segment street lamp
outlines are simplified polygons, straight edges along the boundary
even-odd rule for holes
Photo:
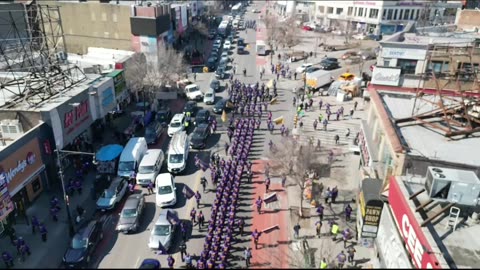
[[[62,188],[67,215],[68,222],[69,228],[69,233],[70,237],[73,237],[75,233],[75,230],[73,221],[70,210],[69,198],[66,192],[65,186],[64,175],[63,167],[62,165],[60,153],[66,153],[63,157],[64,158],[70,154],[85,155],[90,155],[94,156],[95,154],[94,153],[80,152],[73,151],[59,150],[59,146],[58,144],[55,150],[55,151],[57,159],[57,164],[59,172]]]

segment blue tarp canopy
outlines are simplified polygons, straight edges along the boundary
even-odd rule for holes
[[[104,146],[96,153],[96,157],[95,157],[97,161],[110,161],[116,158],[120,155],[123,150],[123,146],[116,144],[112,144]]]

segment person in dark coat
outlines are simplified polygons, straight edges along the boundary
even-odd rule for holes
[[[167,258],[167,262],[170,269],[173,269],[174,267],[175,260],[170,254]]]
[[[14,259],[12,255],[6,251],[5,251],[3,252],[2,253],[2,258],[4,262],[6,269],[10,269],[9,268],[14,266]]]
[[[197,208],[201,208],[199,207],[200,205],[201,195],[198,190],[195,194],[196,204],[197,202]]]
[[[181,255],[181,259],[183,263],[185,261],[184,256],[184,254],[186,258],[187,254],[187,247],[185,241],[182,241],[180,245],[179,244],[179,248]]]
[[[39,229],[41,236],[43,242],[46,242],[47,240],[47,234],[48,232],[44,224],[45,223],[41,223],[39,227]]]
[[[35,234],[36,229],[35,231],[35,229],[39,226],[39,222],[36,216],[34,214],[31,219],[32,233],[33,234]]]

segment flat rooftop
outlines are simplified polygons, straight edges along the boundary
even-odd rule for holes
[[[400,137],[400,141],[405,144],[410,150],[409,155],[427,157],[431,159],[464,164],[472,166],[479,166],[480,162],[480,155],[471,149],[480,149],[480,133],[473,133],[467,138],[458,139],[446,137],[437,130],[420,123],[402,125],[394,125]],[[398,119],[412,116],[412,112],[414,108],[415,94],[384,91],[377,91],[383,102],[385,109],[392,119]],[[417,108],[420,108],[414,114],[418,114],[432,110],[432,105],[424,101],[417,101]],[[434,100],[436,97],[427,95],[422,98]]]
[[[421,229],[432,247],[432,251],[439,252],[435,254],[443,253],[443,257],[451,269],[474,268],[478,268],[480,264],[480,241],[476,241],[480,232],[480,225],[469,221],[466,222],[460,218],[455,231],[447,227],[448,215],[443,216],[441,215]],[[417,207],[430,199],[429,195],[425,192],[421,193],[411,200],[409,200],[409,196],[425,188],[425,177],[411,176],[397,176],[396,179],[406,199],[409,203],[412,213],[415,213]],[[429,211],[421,210],[417,213],[418,223],[421,224],[428,217],[440,211],[443,206],[434,202],[425,208]],[[436,255],[437,259],[441,255]]]

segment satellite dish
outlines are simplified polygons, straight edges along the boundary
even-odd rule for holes
[[[433,171],[438,173],[442,173],[443,171],[439,168],[432,168]]]

